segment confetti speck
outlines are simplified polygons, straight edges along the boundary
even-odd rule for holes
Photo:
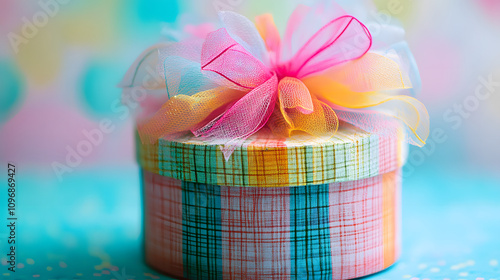
[[[462,263],[455,265],[451,266],[451,270],[458,270],[466,267],[468,266],[464,263]]]
[[[83,274],[81,273],[76,273],[77,276],[83,276]]]
[[[20,269],[24,268],[24,264],[22,263],[18,263],[17,267]]]
[[[468,276],[468,272],[460,272],[458,275],[462,277],[464,277]]]
[[[498,261],[496,259],[492,259],[492,261],[491,259],[489,263],[490,265],[491,266],[497,266],[498,265]]]
[[[425,264],[420,264],[418,267],[419,269],[423,269],[427,268],[427,265]]]
[[[47,271],[52,271],[53,268],[49,266],[45,269],[47,269]]]
[[[411,278],[411,275],[405,275],[402,277],[406,279]]]
[[[27,264],[32,265],[36,262],[32,259],[30,258],[29,257],[26,261]]]
[[[475,261],[473,260],[469,260],[465,263],[469,266],[474,266],[475,265]]]
[[[67,266],[67,264],[65,262],[61,261],[60,260],[59,265],[61,268],[66,268]]]
[[[32,276],[35,278],[37,278],[41,276],[37,274]]]
[[[440,270],[440,269],[436,267],[432,268],[431,267],[430,272],[436,273],[441,271]]]

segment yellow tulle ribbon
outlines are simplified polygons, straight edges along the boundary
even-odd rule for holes
[[[308,88],[301,80],[294,78],[286,77],[281,80],[278,87],[278,103],[269,123],[269,126],[275,135],[283,137],[289,137],[293,131],[302,131],[318,137],[332,137],[337,131],[339,122],[337,116],[331,107],[319,100],[309,92]]]
[[[401,95],[395,96],[377,92],[356,92],[326,76],[318,76],[314,77],[303,79],[304,84],[308,87],[310,91],[320,99],[339,106],[351,109],[367,109],[365,108],[379,109],[381,113],[387,114],[400,120],[410,129],[413,134],[409,135],[412,143],[418,146],[423,146],[429,134],[428,117],[428,113],[424,105],[416,99],[408,96]]]
[[[241,98],[246,92],[237,91],[232,89],[220,87],[211,90],[200,92],[192,96],[182,95],[177,95],[170,98],[153,117],[149,118],[146,122],[140,123],[138,128],[141,141],[148,143],[153,143],[163,136],[189,130],[201,123],[219,109],[224,107],[233,102]]]

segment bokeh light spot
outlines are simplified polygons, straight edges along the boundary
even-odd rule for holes
[[[171,22],[175,22],[179,13],[179,4],[177,0],[149,0],[151,1],[136,0],[137,10],[139,18],[144,21],[150,21]]]
[[[23,89],[21,76],[18,70],[12,62],[3,60],[0,60],[0,122],[6,121],[12,114],[14,110],[20,102]]]
[[[108,115],[112,113],[111,109],[114,101],[120,100],[121,90],[116,85],[118,84],[123,73],[122,69],[115,66],[100,62],[90,64],[82,78],[82,95],[84,103],[89,110],[91,114],[96,115],[100,117]]]

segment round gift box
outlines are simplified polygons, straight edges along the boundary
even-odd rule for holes
[[[397,260],[400,250],[400,201],[401,185],[400,174],[407,147],[399,137],[382,137],[343,123],[334,137],[327,140],[305,135],[295,135],[286,139],[276,139],[264,129],[252,136],[226,161],[218,146],[203,142],[189,135],[170,141],[162,138],[150,146],[137,141],[138,159],[141,166],[144,197],[145,256],[147,264],[168,275],[184,279],[349,279],[376,273],[390,266]]]

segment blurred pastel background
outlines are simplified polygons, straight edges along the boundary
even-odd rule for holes
[[[13,162],[17,165],[18,193],[18,270],[14,273],[7,271],[5,230],[0,230],[0,278],[4,279],[94,279],[154,279],[165,278],[142,264],[141,247],[141,203],[138,168],[135,162],[132,107],[127,115],[115,108],[122,92],[116,86],[127,69],[142,51],[163,37],[172,35],[169,30],[187,23],[193,24],[216,19],[217,9],[232,9],[251,17],[264,12],[272,12],[277,22],[285,22],[296,1],[282,0],[87,0],[42,0],[38,1],[2,0],[0,4],[0,164],[0,180],[6,181],[6,162]],[[408,41],[420,69],[423,84],[419,99],[425,103],[431,117],[431,136],[428,144],[423,150],[412,149],[405,171],[403,229],[404,252],[400,262],[388,271],[375,275],[371,279],[500,279],[500,147],[500,2],[495,0],[375,0],[374,18],[391,15],[406,27]],[[54,162],[65,163],[68,151],[86,138],[84,132],[97,128],[107,118],[115,127],[74,168],[58,177],[53,167]],[[6,189],[0,187],[0,209],[6,208]]]

